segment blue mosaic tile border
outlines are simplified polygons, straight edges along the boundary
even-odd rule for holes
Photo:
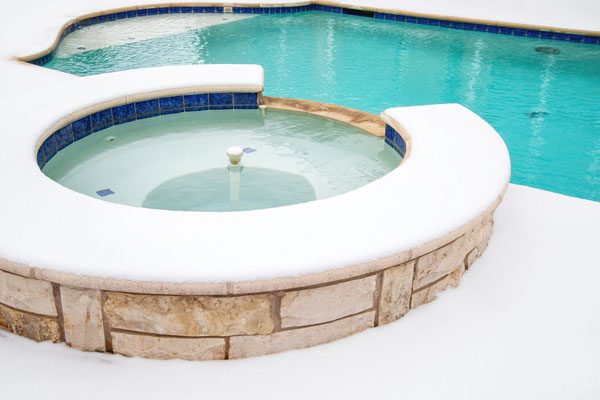
[[[398,14],[378,13],[376,12],[373,18],[378,19],[425,25],[461,30],[483,32],[506,35],[521,36],[534,38],[574,42],[579,43],[596,44],[600,44],[600,36],[593,36],[570,33],[556,32],[540,30],[517,28],[501,26],[472,23],[431,18],[425,18],[409,16]]]
[[[420,17],[410,16],[402,14],[386,13],[317,4],[299,6],[277,7],[232,7],[232,14],[282,14],[315,11],[361,16],[370,18],[454,29],[524,37],[592,44],[600,44],[600,36],[585,35],[570,33],[508,27]],[[75,22],[66,27],[62,32],[59,41],[72,32],[88,26],[106,22],[151,15],[197,13],[224,13],[224,7],[212,6],[172,6],[132,10],[98,16]],[[43,56],[27,62],[37,65],[42,65],[47,63],[55,56],[57,45],[51,52]]]
[[[98,131],[117,125],[137,120],[175,113],[211,110],[258,109],[258,93],[208,93],[204,94],[194,94],[156,98],[125,104],[96,112],[71,122],[52,133],[42,144],[37,152],[37,165],[42,169],[57,153],[71,144]]]
[[[395,129],[390,126],[386,124],[385,135],[385,142],[393,148],[400,156],[404,157],[406,153],[406,142],[402,137]]]

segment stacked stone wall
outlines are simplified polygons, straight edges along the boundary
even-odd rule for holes
[[[470,225],[466,232],[421,255],[419,249],[414,250],[415,257],[406,262],[371,273],[338,281],[266,292],[229,295],[194,295],[159,293],[130,293],[94,288],[76,287],[22,276],[0,269],[0,328],[37,341],[66,342],[69,346],[86,351],[108,352],[159,359],[211,360],[249,357],[308,347],[336,340],[371,327],[390,323],[404,316],[408,311],[433,300],[441,290],[457,286],[462,275],[485,250],[492,231],[493,221],[490,215]]]

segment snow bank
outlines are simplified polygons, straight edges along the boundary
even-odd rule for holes
[[[504,201],[496,213],[495,231],[484,254],[462,279],[459,288],[442,293],[439,300],[413,310],[399,321],[330,344],[270,356],[221,362],[160,361],[78,351],[63,345],[35,342],[0,331],[0,383],[3,398],[21,398],[76,399],[84,393],[88,399],[122,398],[179,399],[194,398],[200,391],[204,396],[228,399],[251,398],[274,399],[341,398],[350,399],[407,397],[413,399],[520,399],[543,398],[549,400],[570,398],[591,399],[600,397],[600,378],[598,364],[600,357],[600,295],[596,287],[600,275],[596,251],[600,216],[600,204],[511,184]]]

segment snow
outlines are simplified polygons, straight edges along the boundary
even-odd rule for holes
[[[206,69],[227,69],[221,66],[186,66],[120,72],[80,79],[63,84],[61,90],[69,100],[53,103],[42,97],[28,100],[34,105],[39,101],[49,101],[36,117],[20,122],[21,134],[7,137],[8,144],[0,150],[11,155],[0,159],[0,170],[16,169],[20,173],[1,175],[0,184],[12,195],[0,197],[0,216],[4,222],[0,234],[0,257],[40,268],[91,276],[154,282],[236,282],[295,276],[351,266],[399,254],[441,237],[459,228],[482,213],[502,194],[510,175],[508,150],[496,132],[483,120],[462,106],[454,104],[388,110],[390,116],[402,124],[406,121],[413,143],[410,157],[401,166],[382,178],[356,190],[327,199],[272,209],[232,213],[199,213],[144,209],[105,202],[76,193],[50,180],[37,169],[32,150],[39,134],[76,102],[85,105],[105,100],[112,91],[122,96],[130,88],[146,84],[153,90],[161,86],[168,87],[180,81],[198,85]],[[235,79],[248,69],[261,77],[262,68],[255,66],[230,66]],[[172,69],[177,73],[163,75]]]
[[[0,331],[0,385],[2,398],[93,399],[119,398],[182,399],[201,395],[206,398],[317,399],[409,398],[414,400],[427,399],[595,399],[600,397],[600,295],[596,287],[600,277],[597,254],[600,220],[600,204],[511,184],[504,201],[498,209],[493,233],[487,251],[463,277],[459,287],[442,293],[436,301],[413,310],[400,320],[326,345],[250,359],[209,362],[159,361],[76,351],[63,344],[38,343]]]
[[[400,168],[362,188],[329,199],[273,209],[234,213],[198,213],[143,209],[105,202],[72,191],[52,181],[40,172],[35,161],[36,144],[41,143],[41,135],[61,119],[85,107],[121,97],[173,88],[197,86],[199,91],[222,91],[223,86],[238,91],[262,90],[263,70],[261,66],[223,65],[174,66],[124,71],[85,77],[76,77],[43,68],[4,60],[0,66],[11,78],[0,98],[0,108],[12,110],[2,121],[8,132],[0,137],[0,170],[18,172],[0,175],[0,186],[10,196],[0,196],[0,258],[43,269],[98,277],[157,282],[237,282],[298,276],[370,262],[410,250],[452,232],[483,212],[501,195],[509,178],[510,169],[507,149],[497,134],[485,121],[461,106],[447,105],[408,108],[398,112],[401,124],[405,118],[415,143],[410,157]],[[2,44],[0,54],[11,46]]]
[[[464,276],[458,289],[445,291],[437,301],[414,310],[395,323],[315,348],[244,360],[220,362],[155,361],[76,351],[63,344],[37,343],[0,331],[0,397],[5,398],[109,398],[185,398],[203,395],[224,398],[256,397],[267,398],[318,398],[507,399],[591,399],[600,397],[600,296],[596,283],[600,277],[597,249],[600,221],[600,204],[510,184],[504,200],[496,214],[494,231],[487,251]],[[62,225],[64,215],[55,211],[63,199],[79,197],[82,214],[95,209],[92,200],[57,187],[52,181],[34,176],[33,141],[47,126],[40,122],[58,119],[52,107],[86,101],[84,83],[78,90],[77,78],[55,71],[8,61],[10,57],[32,54],[50,46],[63,23],[84,13],[130,5],[158,3],[152,0],[96,0],[92,2],[65,0],[50,2],[37,1],[4,3],[0,26],[0,105],[3,111],[3,131],[0,135],[2,204],[0,218],[2,247],[6,238],[5,222],[25,217],[20,207],[37,205],[51,191],[55,197],[27,218],[47,218],[49,226],[17,233],[9,241],[27,243],[34,237],[44,237],[45,229]],[[431,13],[577,29],[600,31],[600,2],[593,0],[554,2],[505,0],[501,2],[418,0],[363,0],[361,4]],[[8,194],[7,181],[29,194],[15,202]],[[123,216],[102,214],[108,225]],[[162,239],[169,237],[167,232],[149,245],[160,249]],[[245,226],[241,233],[252,235],[252,227]],[[26,171],[28,179],[22,179],[16,171]],[[21,134],[25,140],[14,140]]]

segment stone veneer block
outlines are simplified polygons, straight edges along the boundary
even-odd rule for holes
[[[410,308],[414,267],[414,260],[388,269],[383,272],[383,276],[380,300],[379,303],[379,310],[378,325],[390,323],[398,319],[407,313]]]
[[[113,352],[128,356],[132,356],[159,359],[211,360],[225,359],[225,338],[179,338],[151,336],[113,332],[112,337]]]
[[[472,266],[475,261],[479,256],[479,254],[477,248],[474,248],[474,249],[470,251],[466,257],[465,262],[465,268],[468,269]]]
[[[65,287],[61,287],[61,298],[65,336],[65,341],[71,346],[78,349],[89,351],[105,351],[105,340],[101,307],[101,294],[99,290],[87,289],[76,289]]]
[[[23,336],[38,342],[49,340],[56,342],[62,341],[62,336],[58,322],[56,318],[30,314],[13,309],[0,304],[0,314],[7,323],[8,330],[18,335]]]
[[[493,220],[490,218],[480,225],[474,228],[471,232],[467,233],[467,243],[466,245],[469,250],[481,245],[485,249],[486,244],[490,237],[492,232],[493,224]]]
[[[473,248],[468,254],[466,258],[466,267],[467,269],[471,267],[476,259],[481,256],[487,247],[490,236],[491,237],[493,225],[493,220],[489,219],[482,224],[471,232],[468,237],[468,248]]]
[[[57,316],[56,308],[52,286],[50,282],[27,278],[0,271],[0,302],[14,308],[32,313],[53,316]]]
[[[423,304],[430,302],[436,298],[438,293],[450,287],[456,288],[465,270],[464,264],[442,279],[432,285],[413,293],[411,301],[411,310]]]
[[[413,281],[413,290],[417,290],[437,280],[453,271],[464,263],[465,257],[472,248],[468,248],[469,241],[467,236],[463,235],[451,243],[438,249],[424,255],[417,260]]]
[[[2,313],[0,311],[0,329],[8,329],[8,322]]]
[[[373,299],[376,283],[376,275],[365,278],[339,283],[317,288],[286,292],[283,296],[281,302],[281,328],[309,325],[335,320],[350,315],[356,314],[373,307]]]
[[[371,311],[339,320],[329,323],[303,328],[294,329],[273,333],[269,335],[243,336],[239,336],[231,337],[230,341],[229,358],[232,359],[249,357],[270,354],[290,350],[304,348],[333,341],[345,337],[374,326],[374,320],[375,312]]]
[[[274,326],[271,316],[270,304],[266,294],[226,297],[149,295],[109,292],[104,307],[104,311],[109,320],[110,327],[140,332],[182,336],[224,336],[250,334],[264,334],[272,332]]]

